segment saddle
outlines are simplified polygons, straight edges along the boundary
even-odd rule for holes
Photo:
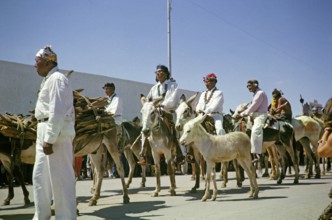
[[[208,115],[207,115],[205,119],[202,123],[203,128],[209,133],[215,135],[216,135],[216,131],[214,118]]]

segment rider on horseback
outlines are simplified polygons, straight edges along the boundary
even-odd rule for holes
[[[214,125],[216,130],[216,134],[219,135],[225,134],[225,132],[223,128],[223,106],[224,100],[222,91],[216,88],[217,78],[217,77],[214,73],[210,73],[210,74],[203,78],[203,80],[207,89],[206,91],[202,92],[197,105],[196,108],[196,112],[198,113],[202,113],[207,114],[213,118],[214,120]]]
[[[291,123],[292,119],[292,111],[291,106],[288,100],[282,96],[283,94],[281,90],[274,89],[272,93],[273,98],[272,101],[271,107],[269,111],[269,114],[273,117],[280,120],[286,121],[290,123]]]
[[[252,101],[248,108],[244,111],[240,113],[240,117],[244,117],[250,115],[253,117],[254,123],[252,128],[251,137],[251,142],[252,146],[251,153],[255,154],[256,158],[253,162],[254,162],[260,158],[260,156],[258,156],[262,153],[263,139],[263,128],[267,117],[268,101],[267,97],[264,91],[259,88],[259,84],[257,80],[249,80],[247,83],[247,87],[250,92],[254,93],[254,96]]]
[[[172,113],[176,108],[178,104],[180,97],[178,91],[178,86],[174,79],[171,76],[169,71],[167,67],[163,65],[158,65],[155,72],[156,76],[156,83],[150,90],[146,98],[149,100],[154,100],[161,99],[160,104],[160,108],[163,112],[163,117],[173,135],[174,148],[173,149],[173,156],[176,157],[176,163],[182,163],[184,158],[180,147],[177,139],[173,117]],[[145,139],[143,136],[142,143],[142,152],[146,152],[146,146]],[[142,164],[147,163],[142,157],[138,163]],[[146,155],[141,155],[144,156]]]

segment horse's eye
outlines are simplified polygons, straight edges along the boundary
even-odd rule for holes
[[[187,130],[187,133],[190,133],[191,131],[192,130]]]

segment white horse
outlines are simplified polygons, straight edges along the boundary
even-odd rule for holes
[[[322,125],[316,120],[308,116],[298,116],[292,119],[292,121],[293,129],[294,127],[295,139],[296,141],[300,142],[306,152],[306,156],[308,157],[309,161],[309,169],[306,178],[310,178],[311,177],[313,173],[311,168],[314,161],[316,176],[315,174],[315,178],[320,178],[321,173],[320,168],[320,159],[317,152],[318,146],[318,142],[321,136],[322,132]]]
[[[194,143],[193,147],[196,147],[203,156],[207,164],[207,168],[206,187],[204,196],[202,197],[202,201],[206,201],[210,196],[210,190],[211,172],[214,187],[212,199],[214,201],[217,195],[217,189],[215,173],[215,163],[220,162],[225,162],[237,159],[238,163],[243,167],[250,181],[250,191],[249,198],[258,198],[259,189],[257,184],[255,170],[254,166],[253,166],[250,152],[251,146],[249,137],[242,132],[233,132],[223,135],[218,136],[207,133],[201,124],[207,115],[199,115],[184,125],[184,131],[179,141],[184,145]]]
[[[151,101],[147,101],[145,96],[141,95],[141,99],[142,107],[141,111],[142,115],[142,135],[147,138],[150,144],[155,166],[156,188],[152,196],[155,197],[157,196],[161,189],[160,176],[160,154],[163,153],[167,162],[167,170],[170,180],[171,185],[169,191],[172,196],[176,195],[175,188],[176,187],[175,180],[175,169],[174,162],[172,158],[172,152],[175,148],[173,137],[171,132],[162,116],[166,112],[163,112],[162,107],[158,105],[160,100]]]

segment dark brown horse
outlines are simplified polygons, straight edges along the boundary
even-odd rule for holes
[[[11,200],[14,198],[13,182],[14,174],[16,178],[22,189],[24,196],[24,201],[25,205],[30,203],[28,190],[26,188],[24,180],[21,169],[21,162],[28,164],[34,164],[35,158],[35,143],[30,140],[24,140],[23,142],[18,139],[6,137],[0,134],[0,159],[6,171],[8,183],[8,197],[4,200],[3,205],[9,205]]]

